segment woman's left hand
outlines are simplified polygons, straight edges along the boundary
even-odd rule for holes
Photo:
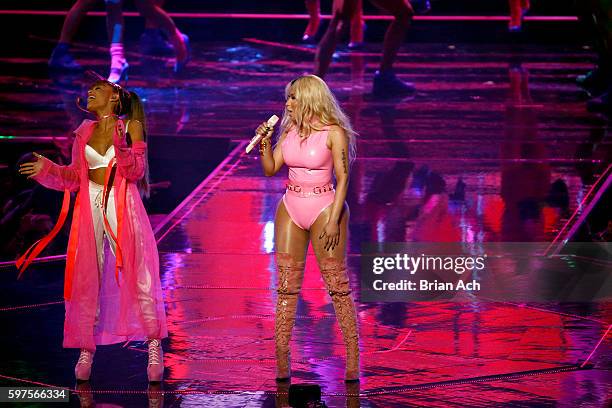
[[[122,145],[126,144],[125,130],[125,126],[123,120],[120,119],[116,121],[115,127],[115,131],[113,134],[113,143],[118,146],[122,146]]]
[[[319,237],[319,239],[326,239],[324,247],[326,251],[332,250],[339,244],[340,236],[340,229],[338,223],[333,222],[329,220]]]

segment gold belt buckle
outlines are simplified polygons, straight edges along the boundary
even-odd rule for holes
[[[312,188],[312,192],[306,193],[304,193],[309,195],[311,194],[318,195],[333,190],[333,186],[329,184],[321,186],[316,186]],[[291,191],[298,193],[302,193],[303,190],[301,185],[297,185],[289,184],[290,183],[286,184],[286,188]]]
[[[291,184],[287,184],[287,189],[294,192],[299,193],[302,191],[301,186],[296,186]]]

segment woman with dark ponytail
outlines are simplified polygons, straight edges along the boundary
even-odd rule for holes
[[[51,189],[64,191],[64,203],[58,224],[49,235],[30,248],[16,263],[22,273],[59,230],[68,212],[71,192],[77,192],[67,253],[64,293],[66,310],[64,329],[64,348],[79,348],[81,352],[74,371],[78,381],[89,381],[96,346],[138,340],[148,340],[149,359],[147,373],[150,382],[161,381],[163,376],[163,359],[160,339],[167,337],[166,319],[159,275],[159,263],[156,242],[140,195],[148,193],[148,173],[145,114],[137,94],[105,80],[98,80],[89,88],[87,100],[87,111],[96,115],[97,120],[85,120],[75,131],[76,136],[72,149],[72,163],[67,166],[60,166],[35,153],[36,161],[25,163],[20,167],[20,173]]]
[[[130,94],[128,95],[129,111],[127,114],[127,121],[135,120],[141,124],[143,131],[143,139],[146,143],[146,119],[143,105],[138,95],[134,92],[126,91]],[[150,191],[149,184],[149,178],[148,157],[146,149],[145,151],[145,156],[144,165],[145,163],[144,175],[137,183],[140,194],[148,199]],[[127,142],[131,144],[131,139]],[[128,137],[129,139],[129,133],[126,132]]]

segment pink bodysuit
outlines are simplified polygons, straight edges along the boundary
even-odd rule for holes
[[[332,182],[333,160],[331,151],[327,146],[329,127],[325,127],[323,130],[315,132],[305,139],[301,139],[295,129],[290,130],[282,143],[281,148],[284,161],[288,167],[288,181],[286,193],[283,197],[283,201],[290,217],[297,226],[308,231],[322,211],[333,203],[335,195]]]

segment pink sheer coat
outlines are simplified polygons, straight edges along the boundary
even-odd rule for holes
[[[114,137],[115,153],[117,169],[113,185],[118,220],[120,233],[119,240],[123,263],[117,279],[115,275],[115,259],[106,244],[104,270],[99,272],[89,193],[88,165],[85,158],[85,147],[92,134],[97,122],[85,119],[75,132],[76,136],[72,149],[72,163],[67,166],[60,166],[45,158],[41,172],[33,178],[43,186],[56,190],[78,192],[70,234],[64,298],[66,310],[63,347],[95,350],[96,345],[109,344],[134,340],[157,339],[167,337],[166,318],[159,273],[159,261],[156,243],[149,220],[136,184],[144,175],[146,163],[146,142],[135,141],[130,148],[116,129]],[[119,186],[125,180],[125,196],[122,203]]]

